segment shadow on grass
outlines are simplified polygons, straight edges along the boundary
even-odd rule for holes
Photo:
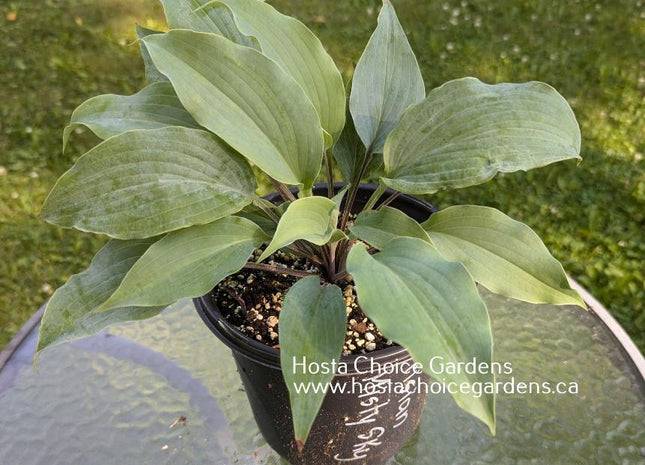
[[[0,7],[0,40],[3,50],[0,60],[0,74],[3,84],[0,89],[0,164],[5,174],[0,176],[0,240],[3,250],[0,266],[0,347],[4,346],[11,337],[48,296],[72,274],[81,271],[105,239],[45,225],[38,217],[39,209],[56,178],[71,166],[74,160],[96,142],[95,137],[85,134],[76,134],[67,153],[61,154],[62,131],[75,107],[87,98],[100,93],[132,93],[143,84],[143,67],[138,54],[138,46],[128,46],[134,38],[135,17],[148,26],[158,26],[162,11],[155,0],[105,1],[74,0],[33,2],[18,0]],[[7,21],[7,8],[16,13],[14,21]]]

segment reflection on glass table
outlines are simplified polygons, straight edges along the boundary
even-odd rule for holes
[[[38,374],[31,365],[38,329],[32,330],[0,373],[0,465],[287,464],[267,446],[256,427],[229,350],[214,337],[198,317],[190,301],[181,301],[151,320],[115,326],[95,337],[51,348],[40,357]],[[495,361],[511,363],[512,373],[498,375],[497,381],[504,384],[497,400],[497,436],[491,437],[484,425],[461,411],[447,394],[429,394],[422,422],[411,442],[387,463],[427,465],[480,464],[622,464],[645,464],[645,380],[611,333],[594,314],[573,307],[535,306],[486,294],[495,338]],[[548,383],[553,393],[519,394],[520,382],[535,389]],[[553,390],[559,386],[568,392],[561,395]]]

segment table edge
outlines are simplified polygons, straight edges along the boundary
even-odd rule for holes
[[[569,276],[567,276],[569,283],[573,289],[577,291],[593,312],[601,321],[619,342],[623,349],[643,378],[645,379],[645,358],[626,331],[600,302],[575,280]]]
[[[598,300],[576,281],[571,277],[567,275],[568,281],[571,287],[579,293],[584,301],[618,341],[620,345],[630,359],[641,376],[645,379],[645,358],[631,338],[624,329]],[[45,303],[30,318],[21,328],[17,334],[11,339],[9,343],[0,353],[0,372],[5,367],[15,352],[20,346],[25,339],[40,322],[46,307]]]

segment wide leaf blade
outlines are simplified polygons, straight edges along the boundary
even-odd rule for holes
[[[320,41],[304,24],[292,17],[280,13],[267,3],[256,0],[221,0],[233,10],[241,30],[257,38],[265,55],[273,60],[295,79],[313,104],[320,118],[322,127],[330,136],[332,140],[336,140],[345,123],[345,91],[341,75],[331,58]],[[209,0],[192,0],[205,5]]]
[[[251,202],[254,195],[255,182],[251,168],[244,159],[211,134],[204,131],[169,126],[163,129],[127,132],[104,141],[81,157],[73,167],[59,179],[44,204],[41,215],[45,220],[64,227],[70,227],[123,239],[150,237],[191,225],[207,223],[236,212]]]
[[[242,268],[249,258],[255,248],[259,247],[267,238],[258,226],[249,220],[238,217],[227,217],[206,225],[195,226],[170,233],[151,246],[135,264],[127,274],[114,294],[101,306],[100,310],[108,310],[125,306],[154,306],[188,297],[195,297],[205,294],[224,278]]]
[[[322,130],[316,110],[296,82],[273,61],[253,49],[235,44],[221,36],[184,30],[172,30],[165,34],[143,38],[156,65],[171,81],[183,105],[201,125],[212,131],[274,178],[290,185],[302,184],[306,189],[311,187],[321,167],[324,145]]]
[[[347,268],[354,278],[358,300],[363,311],[373,320],[384,336],[407,348],[414,360],[422,363],[428,372],[431,357],[441,357],[444,363],[470,362],[474,360],[490,365],[492,356],[492,339],[491,328],[486,306],[479,296],[475,284],[462,264],[447,261],[428,243],[416,238],[398,238],[387,243],[380,253],[371,256],[361,245],[354,246],[348,255]],[[458,391],[453,396],[458,405],[484,422],[494,432],[495,419],[493,394],[483,394],[480,398]],[[492,383],[495,377],[489,372],[482,371],[470,374],[460,369],[458,373],[440,373],[447,383]]]
[[[406,108],[422,101],[425,96],[425,87],[417,61],[407,39],[406,35],[399,22],[392,4],[388,0],[384,0],[378,19],[378,24],[356,66],[353,78],[349,105],[356,129],[365,146],[373,153],[382,153],[387,136],[397,124]]]
[[[160,82],[149,85],[137,93],[129,96],[123,96],[111,94],[102,95],[90,98],[74,110],[69,125],[64,129],[63,144],[64,151],[70,135],[75,128],[80,125],[86,126],[97,136],[103,140],[130,130],[141,129],[154,129],[171,126],[177,126],[193,128],[201,127],[184,108],[175,93],[170,82]]]
[[[220,2],[210,2],[209,8],[199,8],[206,2],[194,0],[160,0],[163,6],[169,29],[186,29],[199,32],[214,33],[222,36],[238,44],[260,50],[260,46],[256,38],[245,34],[240,31],[234,15],[228,6]]]
[[[123,278],[133,265],[156,239],[141,240],[125,241],[113,240],[109,242],[96,254],[88,269],[79,274],[73,276],[61,287],[56,291],[48,303],[40,325],[36,357],[45,348],[67,341],[89,336],[112,324],[147,318],[155,315],[165,308],[165,305],[150,307],[131,307],[117,308],[107,312],[99,312],[95,310],[110,297],[120,284]]]
[[[160,73],[154,64],[143,42],[140,42],[140,50],[144,65],[146,80],[149,84],[160,82],[168,82],[167,77]],[[152,34],[160,34],[164,32],[146,28],[136,24],[136,32],[138,39]]]
[[[487,207],[466,205],[450,207],[434,214],[422,224],[440,253],[449,260],[461,262],[471,274],[475,280],[494,292],[510,297],[534,303],[547,303],[560,305],[571,304],[579,305],[584,307],[584,303],[576,291],[570,288],[562,265],[552,256],[536,233],[528,226],[512,219],[496,209]]]
[[[424,229],[414,220],[401,211],[391,207],[385,206],[376,211],[372,210],[360,213],[353,224],[349,228],[354,235],[363,241],[368,243],[374,247],[381,249],[391,240],[400,237],[415,237],[425,241],[431,243],[430,238]]]
[[[318,245],[326,244],[331,238],[335,230],[338,217],[338,212],[336,204],[333,200],[319,196],[312,196],[298,199],[292,202],[280,219],[274,237],[257,261],[263,260],[279,249],[291,244],[297,240],[305,240]]]
[[[340,359],[345,333],[346,319],[345,306],[341,289],[336,285],[320,286],[319,276],[310,276],[299,280],[286,294],[279,321],[280,360],[285,382],[289,391],[296,442],[304,444],[324,399],[325,392],[298,392],[298,388],[309,383],[324,385],[333,379],[335,372],[313,374],[296,366],[293,362],[302,363],[304,357],[308,363],[326,364],[329,366]]]
[[[460,188],[479,184],[491,179],[498,172],[506,173],[540,167],[565,159],[580,159],[580,131],[573,112],[563,97],[548,85],[540,82],[488,85],[474,78],[465,78],[451,81],[432,91],[423,102],[409,109],[387,139],[384,152],[385,174],[384,182],[390,187],[408,193],[423,194],[451,188]]]

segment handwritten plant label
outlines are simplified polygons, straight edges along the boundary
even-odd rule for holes
[[[348,433],[345,441],[351,445],[350,451],[335,454],[334,459],[340,463],[362,463],[367,459],[381,454],[391,441],[391,435],[403,434],[415,429],[424,402],[413,402],[425,394],[425,390],[421,389],[427,378],[420,370],[406,369],[412,366],[409,360],[397,361],[380,366],[377,370],[372,369],[355,376],[346,382],[342,391],[357,398],[359,407],[351,414],[345,416],[344,425]],[[403,372],[405,377],[400,377]],[[411,412],[412,407],[415,411]]]

